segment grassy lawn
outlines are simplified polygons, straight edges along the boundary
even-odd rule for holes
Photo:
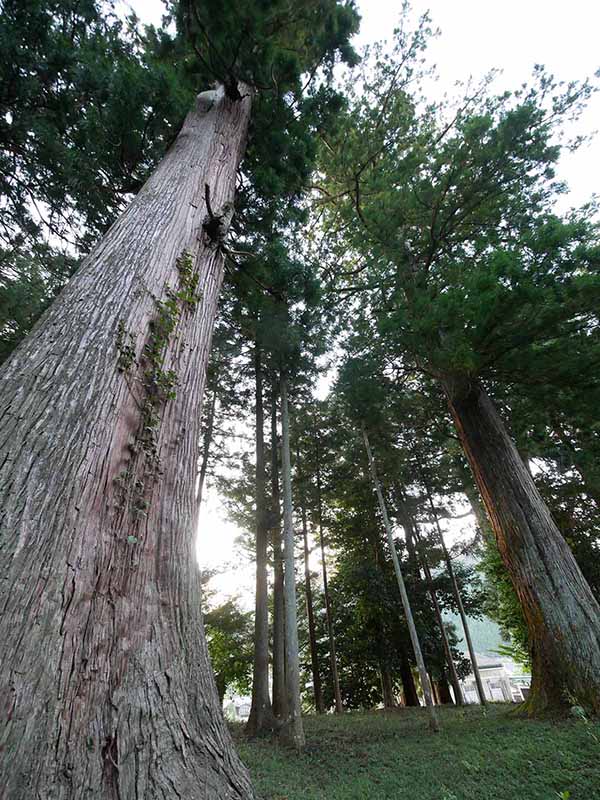
[[[574,720],[558,722],[536,722],[510,717],[507,706],[495,705],[484,715],[478,707],[441,709],[442,733],[429,734],[424,710],[404,709],[394,712],[351,713],[339,718],[332,716],[304,718],[308,746],[303,754],[298,755],[268,740],[246,741],[238,727],[234,732],[240,754],[250,769],[258,797],[267,800],[431,800],[600,800],[600,725]]]

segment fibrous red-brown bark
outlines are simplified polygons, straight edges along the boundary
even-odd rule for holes
[[[128,800],[132,798],[252,798],[247,772],[239,762],[224,724],[207,655],[201,621],[199,574],[194,558],[195,482],[200,404],[223,263],[219,243],[204,232],[206,184],[215,215],[233,198],[236,171],[245,143],[251,97],[232,102],[222,91],[200,95],[176,142],[131,205],[84,262],[79,272],[3,369],[0,396],[0,608],[0,696],[4,709],[0,772],[4,798]]]
[[[445,389],[460,438],[485,505],[501,554],[521,603],[527,623],[532,662],[532,685],[527,707],[533,713],[578,702],[600,712],[600,609],[567,544],[561,535],[491,400],[480,386],[446,383]]]

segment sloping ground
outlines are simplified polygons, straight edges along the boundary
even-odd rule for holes
[[[298,755],[268,740],[245,741],[239,728],[234,733],[241,756],[250,769],[257,794],[263,800],[510,800],[600,800],[600,724],[577,720],[536,722],[509,716],[509,706],[495,705],[484,715],[478,707],[441,709],[442,733],[435,735],[428,732],[423,710],[402,709],[397,712],[350,713],[340,719],[333,716],[305,718],[307,745],[305,753]]]

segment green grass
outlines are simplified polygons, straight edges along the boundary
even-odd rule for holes
[[[527,720],[508,715],[508,706],[494,705],[484,715],[478,707],[441,709],[442,733],[429,733],[424,710],[403,708],[397,712],[351,713],[340,718],[330,715],[305,717],[306,751],[299,755],[267,739],[251,741],[245,740],[239,728],[233,729],[239,752],[250,770],[258,797],[262,800],[489,800],[557,800],[561,797],[571,800],[600,800],[600,725],[574,720],[556,722]]]

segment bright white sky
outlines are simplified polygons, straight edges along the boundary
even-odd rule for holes
[[[593,76],[600,67],[600,3],[594,0],[473,0],[412,0],[415,19],[429,8],[434,28],[441,28],[441,36],[432,42],[428,50],[429,61],[437,65],[439,94],[451,93],[454,83],[472,78],[477,79],[493,68],[501,68],[499,88],[515,88],[528,79],[535,64],[542,64],[560,80],[578,80]],[[213,585],[223,594],[240,594],[246,603],[251,604],[254,570],[235,554],[234,541],[238,533],[234,526],[224,520],[218,497],[209,491],[199,526],[198,557],[203,568],[229,562],[231,566]],[[560,166],[559,177],[567,181],[571,189],[570,204],[579,205],[600,189],[600,135],[574,154],[565,155]],[[359,0],[358,4],[362,17],[361,32],[355,43],[358,48],[368,43],[389,38],[399,18],[402,4],[399,0]],[[160,0],[131,0],[124,4],[132,7],[144,22],[159,24],[164,9]],[[575,134],[590,133],[600,126],[600,96],[595,96]]]

